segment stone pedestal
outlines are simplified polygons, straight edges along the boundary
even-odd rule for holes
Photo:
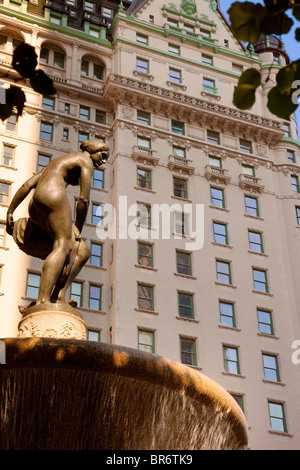
[[[29,307],[24,311],[22,319],[18,326],[18,337],[22,338],[35,337],[42,337],[64,339],[75,339],[82,340],[86,339],[86,325],[79,310],[66,303],[46,303]]]

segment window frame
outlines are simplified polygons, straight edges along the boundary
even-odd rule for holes
[[[138,328],[138,343],[137,341],[138,350],[140,350],[151,353],[155,353],[155,332],[154,330],[150,330],[143,328]],[[148,334],[151,339],[152,340],[148,343],[145,343],[141,341],[141,335],[143,334]]]
[[[216,267],[217,281],[222,284],[229,285],[233,285],[232,282],[231,263],[230,261],[220,260],[222,259],[216,259]],[[225,266],[229,269],[225,271],[220,270],[220,265]],[[224,278],[228,280],[228,282],[224,282]]]
[[[194,298],[194,294],[183,291],[178,291],[177,294],[178,314],[179,318],[191,319],[195,319]],[[184,302],[182,302],[183,296],[184,296],[190,300],[190,304],[188,305]],[[188,311],[189,313],[187,314],[184,312]]]
[[[267,270],[265,269],[253,267],[252,266],[253,284],[255,292],[270,293],[268,278]],[[259,273],[263,273],[264,275],[264,281],[262,281],[254,276]],[[265,288],[263,289],[256,288],[261,286],[265,286]]]
[[[223,346],[223,354],[224,368],[225,372],[232,374],[239,375],[241,374],[240,362],[239,355],[239,348],[234,346],[224,345]],[[230,350],[235,352],[235,358],[232,358],[226,357],[226,352]],[[232,371],[230,365],[234,365],[235,367],[234,368],[235,372]]]
[[[190,252],[180,251],[182,250],[176,250],[176,273],[185,276],[192,276],[192,256]],[[186,257],[187,259],[187,263],[180,262],[179,258],[180,254]],[[181,271],[181,267],[183,267],[182,269]]]
[[[138,282],[137,285],[137,301],[138,309],[153,312],[154,310],[154,286],[152,285]],[[150,294],[150,296],[140,296],[141,288],[146,288],[147,290]],[[150,302],[150,308],[147,308],[141,304],[141,301],[146,301]]]
[[[219,305],[220,323],[222,326],[232,328],[236,328],[236,324],[235,307],[234,302],[227,301],[219,299]],[[223,306],[230,306],[230,314],[229,314],[223,310],[222,309]],[[231,321],[227,321],[225,320],[230,320]]]
[[[196,339],[194,338],[187,337],[180,335],[179,340],[180,338],[180,359],[182,364],[193,367],[197,367],[197,348]],[[184,350],[183,347],[183,342],[185,341],[187,345],[189,343],[192,347],[188,350]],[[184,354],[191,358],[191,361],[187,361],[183,360],[184,356]]]

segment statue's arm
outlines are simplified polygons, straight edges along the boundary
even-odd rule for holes
[[[76,208],[76,218],[75,225],[78,229],[80,233],[81,233],[86,217],[88,209],[89,203],[89,198],[91,181],[92,169],[90,166],[81,168],[80,183],[80,192]]]
[[[18,190],[14,196],[11,202],[7,211],[6,224],[6,231],[10,234],[12,234],[13,228],[13,214],[15,210],[20,204],[27,196],[33,188],[35,188],[37,184],[40,175],[36,174],[25,182]]]

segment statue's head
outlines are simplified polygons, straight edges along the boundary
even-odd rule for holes
[[[109,149],[108,145],[103,142],[96,140],[86,140],[81,143],[80,148],[83,152],[85,151],[89,153],[93,161],[95,167],[97,167],[101,165],[106,162],[109,157]]]

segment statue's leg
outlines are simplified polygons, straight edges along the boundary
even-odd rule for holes
[[[83,240],[78,242],[74,242],[72,251],[72,255],[74,255],[74,259],[71,261],[70,265],[66,266],[64,271],[61,277],[59,278],[52,295],[51,299],[52,301],[65,302],[66,293],[71,284],[75,279],[78,274],[86,263],[90,256],[90,251],[89,249]]]

